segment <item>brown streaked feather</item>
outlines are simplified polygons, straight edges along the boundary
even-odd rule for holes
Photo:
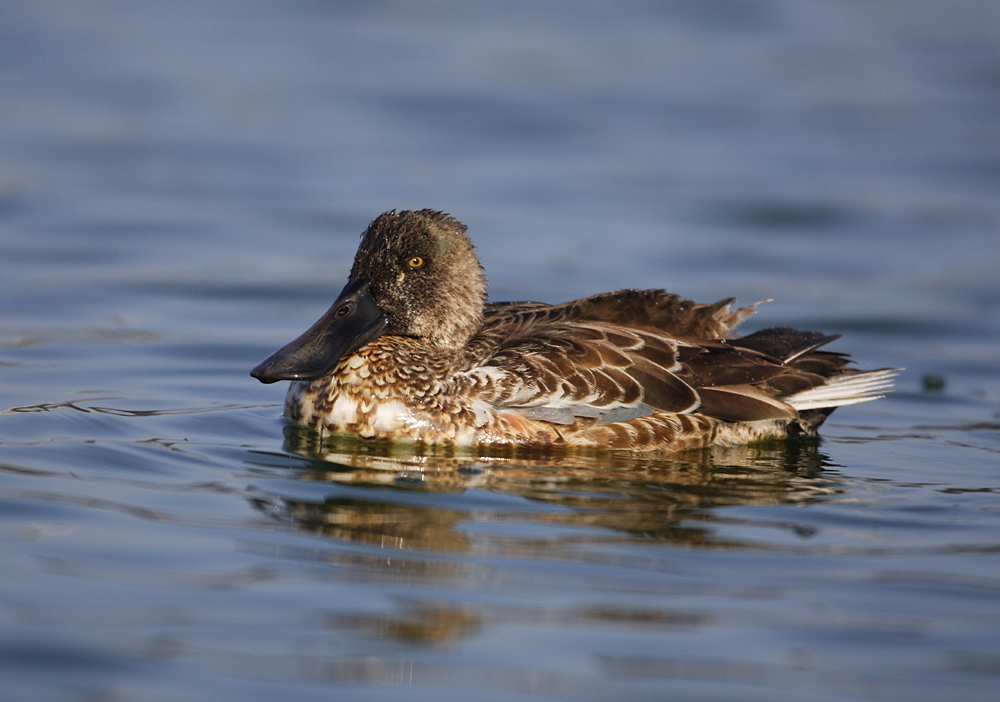
[[[635,364],[628,373],[643,387],[642,402],[656,409],[670,412],[683,413],[694,411],[700,404],[699,395],[693,387],[676,375],[667,371],[661,366],[651,363],[645,359],[637,358]]]
[[[795,419],[798,415],[793,408],[752,385],[731,385],[723,387],[705,387],[697,389],[702,401],[699,411],[705,415],[731,421],[757,421],[775,419]]]

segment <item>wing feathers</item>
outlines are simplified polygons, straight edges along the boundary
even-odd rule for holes
[[[658,411],[681,415],[695,412],[724,421],[799,420],[798,411],[822,409],[873,399],[890,389],[895,371],[884,370],[861,373],[849,368],[847,355],[817,350],[838,337],[780,327],[761,330],[742,338],[725,339],[730,329],[755,310],[753,305],[733,310],[731,298],[706,306],[660,291],[624,290],[553,306],[525,302],[488,304],[484,329],[468,344],[467,353],[477,358],[469,375],[480,398],[531,419],[567,426],[586,419],[604,424],[632,421]]]

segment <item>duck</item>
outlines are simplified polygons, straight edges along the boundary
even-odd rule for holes
[[[461,447],[575,448],[667,452],[813,436],[835,408],[873,400],[890,391],[898,369],[858,370],[846,354],[821,348],[840,336],[773,326],[741,337],[732,331],[760,305],[734,307],[735,297],[702,304],[662,290],[624,289],[556,304],[525,301],[487,302],[487,280],[465,226],[447,212],[424,209],[385,212],[373,220],[363,234],[346,285],[327,312],[298,338],[273,353],[250,372],[263,383],[291,380],[284,405],[285,418],[326,436]]]

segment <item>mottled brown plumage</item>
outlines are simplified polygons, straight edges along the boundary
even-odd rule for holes
[[[555,305],[532,302],[487,303],[485,278],[463,225],[447,214],[424,210],[385,213],[372,222],[363,237],[347,286],[329,312],[303,336],[272,355],[252,372],[262,381],[293,380],[285,404],[287,418],[325,433],[459,445],[564,446],[667,451],[813,434],[834,407],[874,399],[891,387],[892,369],[860,372],[848,366],[847,355],[817,350],[836,337],[784,328],[770,328],[742,338],[730,338],[732,328],[754,311],[754,306],[732,309],[732,298],[708,306],[659,290],[622,290]]]

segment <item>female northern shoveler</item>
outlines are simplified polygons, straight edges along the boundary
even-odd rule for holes
[[[250,373],[264,383],[293,380],[284,405],[287,418],[322,432],[440,444],[495,446],[574,446],[669,451],[812,434],[835,407],[875,399],[891,388],[894,370],[857,371],[843,354],[816,350],[837,337],[776,327],[731,339],[728,332],[754,310],[754,306],[731,309],[732,299],[701,305],[661,290],[622,290],[555,305],[532,302],[486,303],[486,280],[464,226],[449,215],[433,210],[386,212],[373,221],[364,234],[345,288],[328,312],[304,334],[266,359]]]

